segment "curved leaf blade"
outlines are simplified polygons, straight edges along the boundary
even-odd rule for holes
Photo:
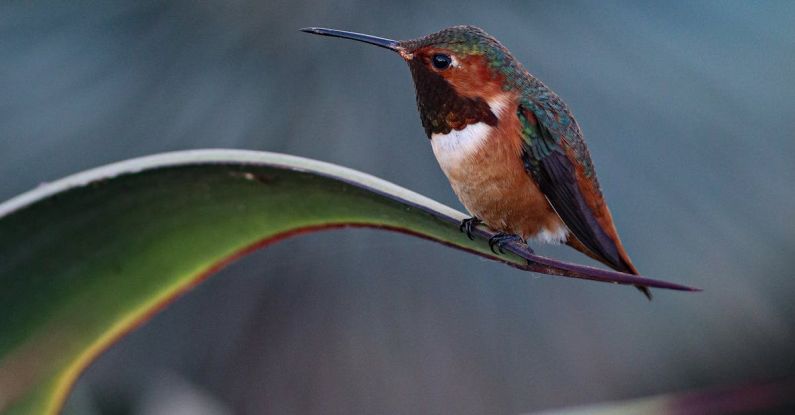
[[[158,155],[118,163],[72,176],[29,192],[0,205],[0,305],[3,317],[0,321],[0,411],[11,413],[54,413],[59,410],[72,384],[89,363],[108,346],[177,297],[227,263],[253,249],[302,232],[348,226],[381,228],[420,236],[525,269],[555,275],[691,291],[684,286],[557,261],[532,254],[518,244],[509,245],[507,255],[495,256],[483,241],[494,234],[481,226],[474,233],[479,239],[471,242],[457,228],[463,214],[415,193],[363,173],[325,163],[285,155],[233,150],[198,150]]]

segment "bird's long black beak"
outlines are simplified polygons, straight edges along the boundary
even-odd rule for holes
[[[391,50],[396,52],[400,52],[399,41],[374,36],[352,32],[333,29],[310,27],[301,29],[300,30],[307,33],[315,34],[325,36],[344,38],[371,44],[377,46]]]

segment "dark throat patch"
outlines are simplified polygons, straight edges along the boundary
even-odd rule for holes
[[[491,126],[496,126],[498,122],[496,115],[492,112],[487,102],[479,97],[475,99],[459,95],[452,86],[440,75],[429,69],[425,64],[422,57],[418,56],[408,62],[415,84],[418,108],[423,126],[429,139],[433,133],[447,134],[454,129],[460,131],[468,125],[483,122]]]

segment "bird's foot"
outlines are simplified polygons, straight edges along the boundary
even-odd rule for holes
[[[473,228],[483,222],[478,218],[473,216],[473,217],[462,220],[462,221],[459,227],[460,231],[466,233],[467,237],[471,240],[473,240],[472,233]]]
[[[504,254],[503,247],[509,243],[514,242],[524,242],[522,238],[517,235],[500,232],[493,236],[489,240],[489,245],[492,251],[496,254],[499,254],[495,249],[495,245],[500,252]]]

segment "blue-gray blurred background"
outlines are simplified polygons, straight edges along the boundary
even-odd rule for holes
[[[584,130],[605,193],[626,246],[643,274],[705,288],[700,295],[659,291],[651,304],[631,288],[533,275],[410,237],[365,230],[336,231],[293,239],[246,258],[207,281],[105,354],[83,377],[67,407],[70,413],[166,414],[518,413],[795,376],[795,271],[795,2],[703,2],[395,1],[208,0],[200,2],[2,2],[0,12],[0,200],[74,172],[123,159],[172,150],[218,147],[284,152],[336,163],[376,175],[461,209],[435,161],[416,115],[413,87],[405,64],[387,51],[352,42],[311,36],[296,30],[306,26],[326,26],[406,39],[456,24],[478,24],[503,41],[527,67],[568,101]],[[565,248],[537,247],[543,253],[583,263],[591,261]]]

